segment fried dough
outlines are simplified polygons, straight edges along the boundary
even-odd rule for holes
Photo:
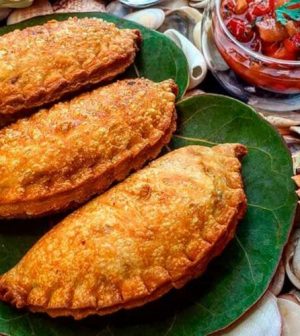
[[[26,28],[22,30],[16,30],[0,37],[0,116],[7,116],[21,111],[38,107],[57,100],[67,93],[73,92],[88,85],[108,80],[123,72],[133,62],[141,39],[139,30],[119,29],[113,24],[100,19],[90,18],[79,19],[75,17],[64,21],[51,20],[43,25]]]
[[[97,193],[103,192],[112,183],[123,179],[133,169],[138,169],[148,160],[157,156],[164,145],[168,143],[175,128],[175,98],[177,85],[171,80],[160,83],[155,83],[145,79],[133,79],[120,81],[81,95],[67,102],[57,104],[48,110],[42,110],[29,118],[20,120],[16,123],[0,130],[0,218],[21,218],[39,216],[63,210],[83,202]]]
[[[246,147],[236,144],[225,144],[212,148],[197,146],[183,147],[160,158],[76,211],[65,219],[40,239],[14,268],[0,278],[0,299],[10,303],[19,308],[25,307],[34,312],[45,312],[54,317],[61,316],[72,316],[77,320],[92,314],[104,315],[118,310],[140,306],[158,298],[174,287],[179,289],[190,280],[204,272],[209,261],[221,253],[227,244],[233,237],[238,222],[244,215],[246,208],[246,198],[244,193],[240,171],[241,165],[238,159],[246,153]]]

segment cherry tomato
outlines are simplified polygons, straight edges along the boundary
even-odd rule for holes
[[[236,5],[235,0],[224,0],[222,3],[222,9],[223,13],[234,12],[235,8]]]
[[[238,41],[243,42],[249,42],[252,38],[254,33],[253,33],[251,25],[247,22],[243,20],[236,18],[230,18],[227,23],[227,27],[231,33]]]
[[[283,43],[276,42],[274,43],[264,43],[263,46],[263,53],[267,56],[279,59],[290,60],[295,60],[296,54],[295,56],[295,52],[292,52],[287,49]]]
[[[298,33],[297,33],[291,37],[288,38],[283,41],[284,45],[287,50],[292,53],[296,53],[300,51],[300,32]]]
[[[271,13],[274,9],[274,0],[258,0],[253,2],[253,14],[256,16],[262,16]]]

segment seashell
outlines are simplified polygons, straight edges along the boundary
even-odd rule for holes
[[[161,0],[119,0],[121,3],[132,8],[139,8],[139,9],[148,7],[153,6],[163,1]]]
[[[132,9],[126,6],[125,6],[118,1],[111,1],[106,7],[106,11],[111,14],[121,18],[125,17],[127,15],[132,12]]]
[[[209,3],[209,0],[190,0],[189,2],[189,6],[197,8],[202,8],[200,9],[206,8]]]
[[[286,298],[278,298],[277,301],[279,310],[281,314],[282,320],[282,336],[298,336],[299,334],[300,309],[300,305],[294,301]]]
[[[200,95],[205,93],[204,91],[197,89],[191,89],[193,90],[188,90],[190,91],[186,92],[183,98],[184,99],[191,97]]]
[[[293,169],[294,173],[295,174],[299,174],[300,170],[300,150],[296,150],[298,151],[292,152]],[[296,176],[295,177],[294,179],[295,181],[299,188],[300,187],[299,185],[300,175]]]
[[[11,11],[11,9],[7,8],[0,8],[0,21],[4,20],[10,13]]]
[[[88,0],[90,1],[82,0],[57,0],[53,5],[53,11],[57,13],[68,12],[102,12],[106,11],[104,3],[100,1],[94,0]]]
[[[33,17],[45,15],[54,13],[51,5],[49,1],[47,0],[35,0],[33,5],[31,7],[25,8],[21,8],[13,10],[11,14],[8,16],[7,20],[7,24],[9,25],[13,24],[29,19]]]
[[[275,127],[286,128],[290,128],[288,127],[300,125],[300,122],[292,119],[270,115],[265,116],[263,115],[264,118]]]
[[[210,65],[210,68],[215,70],[216,71],[226,71],[230,68],[229,67],[225,61],[224,61],[219,52],[215,44],[211,29],[211,20],[207,19],[203,25],[201,29],[203,29],[203,31],[201,43],[201,50],[207,63]]]
[[[156,30],[157,29],[162,25],[165,19],[165,14],[163,10],[158,8],[149,8],[151,9],[146,9],[137,11],[129,14],[124,17],[126,19],[133,21],[142,25],[148,28]]]
[[[285,270],[283,262],[282,263],[282,259],[279,264],[276,272],[269,287],[269,290],[276,296],[278,296],[282,290],[284,284],[285,278]]]
[[[203,15],[199,11],[194,8],[184,6],[184,7],[166,12],[166,18],[163,24],[159,30],[163,32],[169,29],[175,29],[190,40],[190,41],[194,42],[197,47],[200,45],[201,35],[200,36],[201,31],[199,31],[199,27],[198,23],[201,23]],[[197,26],[197,32],[194,31]]]
[[[292,234],[286,247],[286,249],[284,255],[284,260],[286,272],[288,277],[292,283],[296,288],[300,289],[300,229],[296,229]]]
[[[270,292],[268,290],[261,300],[250,310],[242,317],[230,327],[213,335],[226,336],[281,336],[281,318],[276,297]]]
[[[177,44],[177,46],[181,48],[187,59],[188,64],[189,68],[189,73],[190,81],[188,89],[193,89],[203,81],[206,75],[207,71],[207,66],[203,56],[201,52],[184,36],[174,29],[169,29],[163,33],[167,36]]]
[[[170,10],[178,9],[179,8],[188,6],[188,0],[165,0],[167,1],[163,1],[161,5],[159,7],[167,11]]]
[[[0,8],[23,8],[31,6],[34,0],[0,0]]]
[[[277,297],[280,298],[285,299],[293,302],[297,304],[300,304],[299,292],[295,291],[297,290],[292,290],[291,292],[283,294]],[[296,292],[298,293],[295,293]]]

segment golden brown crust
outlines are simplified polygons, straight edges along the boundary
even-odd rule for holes
[[[139,168],[148,160],[157,156],[164,145],[168,143],[175,128],[175,95],[177,88],[173,81],[154,83],[144,78],[120,81],[81,95],[67,102],[60,103],[47,110],[43,110],[29,118],[21,120],[0,131],[0,217],[5,218],[28,217],[39,216],[59,211],[81,203],[97,193],[103,192],[111,183],[124,179],[130,170]]]
[[[52,20],[43,25],[26,28],[22,30],[16,30],[0,37],[0,116],[9,115],[56,101],[67,93],[76,91],[88,85],[102,82],[110,79],[123,72],[133,62],[141,40],[140,31],[126,29],[120,30],[115,25],[96,18],[89,18],[79,19],[75,17],[64,21],[58,21]]]
[[[185,147],[165,155],[73,213],[50,231],[36,244],[14,268],[0,278],[0,299],[20,308],[26,307],[35,312],[45,312],[52,316],[72,316],[77,320],[92,314],[104,315],[115,311],[139,306],[156,299],[174,287],[179,289],[191,279],[203,273],[209,261],[221,253],[233,236],[238,222],[243,216],[246,210],[246,198],[244,193],[240,171],[241,165],[236,156],[247,153],[244,146],[227,144],[212,148],[197,146]]]

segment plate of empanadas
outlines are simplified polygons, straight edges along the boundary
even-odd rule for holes
[[[207,335],[228,326],[249,309],[265,292],[274,273],[291,228],[296,205],[290,156],[279,134],[250,107],[231,98],[210,94],[182,98],[188,83],[187,64],[182,52],[163,35],[105,14],[88,13],[77,15],[57,15],[34,19],[0,31],[0,114],[1,118],[0,149],[0,333],[11,336],[35,335],[84,336],[127,335]]]

